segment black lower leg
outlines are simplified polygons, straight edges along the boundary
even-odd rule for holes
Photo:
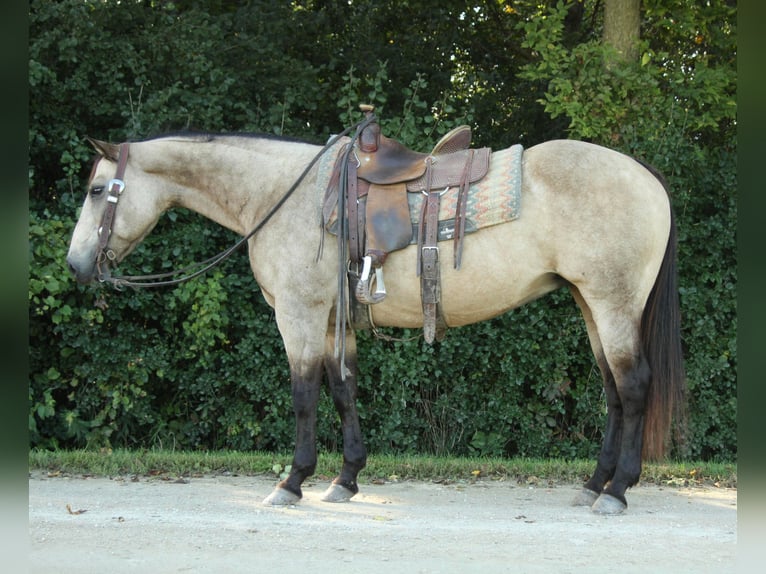
[[[278,486],[302,497],[301,485],[306,478],[315,472],[317,461],[316,438],[317,406],[319,397],[321,380],[321,364],[305,370],[303,374],[299,374],[292,368],[291,379],[293,404],[296,421],[296,439],[294,455],[291,469],[288,477],[281,482]]]
[[[622,406],[611,374],[605,384],[605,389],[607,400],[607,421],[604,438],[594,473],[585,484],[585,488],[597,493],[601,492],[608,481],[613,477],[619,459],[623,420]]]
[[[349,346],[347,338],[346,361],[347,370],[345,380],[341,377],[339,365],[337,359],[330,355],[326,360],[326,367],[330,389],[333,401],[341,420],[343,441],[343,465],[339,476],[334,479],[333,483],[342,486],[355,494],[358,492],[357,477],[366,464],[366,450],[363,442],[356,404],[357,390],[357,375],[356,352],[352,342]]]
[[[625,494],[627,490],[638,482],[642,468],[641,458],[643,426],[644,419],[643,415],[625,417],[623,433],[624,439],[616,470],[604,492],[620,500],[627,505]]]
[[[624,494],[626,490],[636,484],[639,480],[642,468],[642,458],[643,436],[647,393],[651,378],[651,372],[647,362],[641,357],[634,368],[628,371],[624,377],[618,389],[623,407],[623,425],[620,448],[620,453],[615,472],[605,492],[625,502]]]

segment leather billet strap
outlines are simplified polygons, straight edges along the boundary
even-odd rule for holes
[[[470,176],[474,154],[474,150],[469,150],[459,189],[455,215],[455,227],[453,245],[453,264],[455,269],[460,269],[462,256],[463,238],[465,234],[465,216],[467,205],[467,199],[470,182]]]
[[[107,184],[108,190],[107,202],[98,231],[99,239],[99,257],[106,252],[107,245],[112,229],[116,208],[119,198],[125,187],[124,176],[129,154],[129,143],[122,143],[119,147],[118,161],[117,170],[113,179]]]
[[[441,339],[444,335],[446,330],[446,324],[442,315],[440,303],[441,296],[440,285],[438,235],[438,218],[440,197],[443,192],[439,190],[434,191],[429,190],[423,202],[420,220],[420,229],[418,247],[418,266],[417,273],[421,278],[421,297],[424,319],[424,338],[427,343],[432,343],[435,338]],[[431,157],[426,160],[427,166],[427,181],[430,189]]]
[[[346,201],[348,217],[348,230],[349,258],[352,263],[358,265],[361,260],[361,252],[362,236],[364,229],[364,225],[360,220],[357,170],[358,162],[352,153],[348,159],[346,195]],[[339,214],[340,218],[344,214]]]

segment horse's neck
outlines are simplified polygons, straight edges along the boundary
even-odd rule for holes
[[[255,222],[276,204],[311,158],[303,159],[309,146],[281,141],[251,138],[219,138],[205,143],[167,141],[164,153],[155,156],[155,162],[163,161],[153,169],[168,181],[169,206],[186,208],[202,215],[242,235],[250,231]]]

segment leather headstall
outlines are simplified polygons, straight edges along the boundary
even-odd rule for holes
[[[125,187],[124,176],[129,154],[129,143],[122,143],[119,147],[119,151],[117,165],[117,170],[113,179],[107,183],[108,193],[106,200],[106,205],[98,231],[99,240],[98,249],[97,262],[99,277],[102,281],[107,274],[101,270],[101,265],[106,259],[113,260],[116,256],[113,251],[107,249],[107,245],[111,234],[117,204],[122,193]]]

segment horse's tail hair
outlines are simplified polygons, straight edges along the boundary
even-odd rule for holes
[[[652,374],[652,379],[648,392],[644,423],[643,458],[650,460],[664,459],[669,446],[674,441],[679,447],[683,441],[686,418],[686,384],[680,327],[681,323],[678,287],[677,254],[677,236],[674,213],[671,207],[671,223],[669,236],[663,260],[654,285],[645,306],[641,321],[641,337],[643,349]],[[668,187],[664,179],[654,168],[647,166],[668,191]]]

